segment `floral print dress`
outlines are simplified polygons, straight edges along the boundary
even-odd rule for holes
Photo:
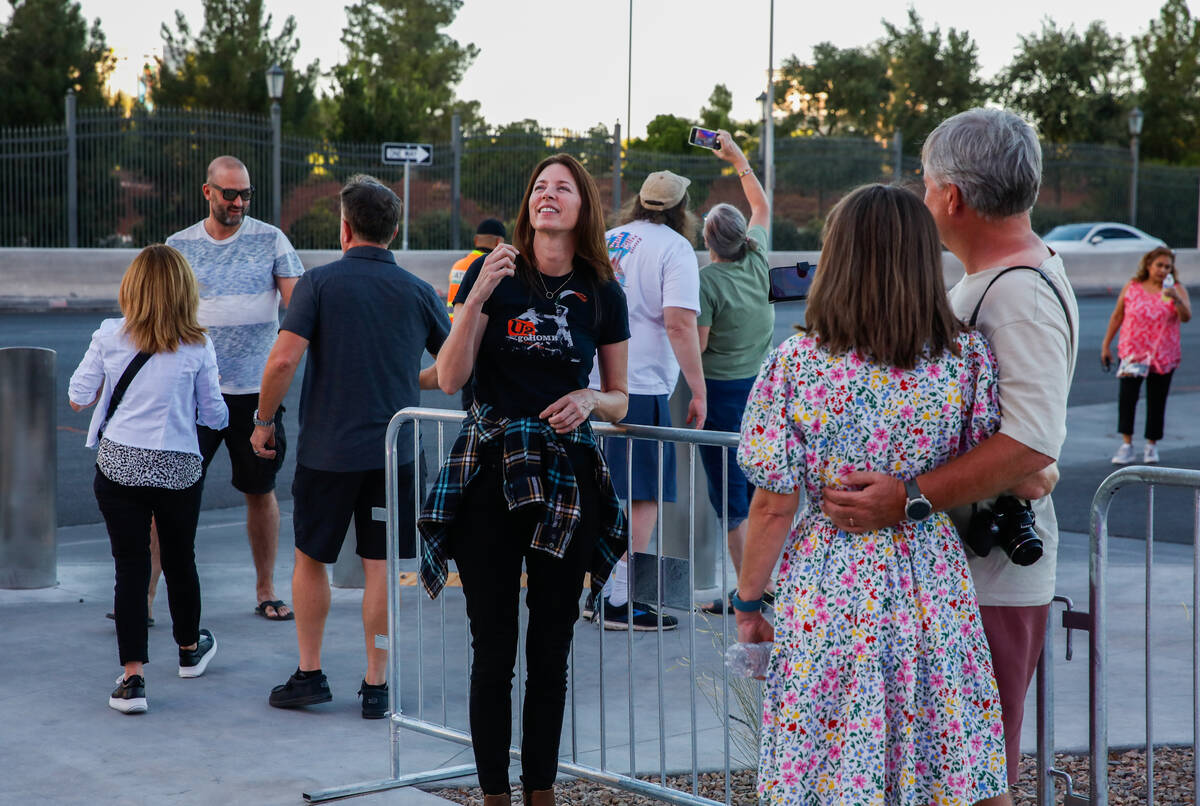
[[[738,460],[752,484],[785,495],[803,488],[808,501],[785,544],[775,607],[775,644],[765,682],[758,792],[767,804],[812,804],[969,804],[1007,790],[1000,705],[990,656],[963,547],[947,515],[939,512],[924,520],[854,536],[838,530],[820,510],[822,490],[853,470],[871,470],[909,479],[946,462],[991,435],[999,426],[995,363],[984,338],[973,330],[958,336],[959,354],[926,355],[912,371],[876,364],[854,354],[831,354],[808,335],[794,335],[767,357],[747,403]]]

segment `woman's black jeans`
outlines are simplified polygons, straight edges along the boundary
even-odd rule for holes
[[[108,531],[116,573],[114,611],[121,664],[148,661],[147,620],[148,613],[147,594],[150,577],[150,526],[152,516],[157,525],[163,574],[166,581],[175,642],[181,646],[190,646],[198,641],[201,609],[201,595],[194,553],[194,543],[202,493],[202,480],[183,490],[127,486],[111,481],[97,469],[94,482],[94,492]]]
[[[566,693],[568,655],[579,608],[583,578],[595,544],[598,493],[594,479],[593,449],[570,444],[567,448],[581,494],[582,518],[561,560],[529,546],[537,513],[529,509],[510,512],[504,499],[498,456],[485,462],[468,489],[450,533],[450,547],[462,581],[474,649],[469,702],[471,733],[480,786],[484,794],[508,794],[509,750],[512,732],[511,688],[518,642],[521,569],[523,560],[528,574],[526,602],[530,614],[526,638],[527,677],[524,702],[522,749],[522,782],[530,790],[551,789],[555,780]]]
[[[1146,422],[1144,436],[1149,441],[1157,442],[1163,437],[1166,402],[1173,373],[1173,371],[1164,374],[1150,373],[1146,379]],[[1132,436],[1134,428],[1134,417],[1143,377],[1121,377],[1119,388],[1119,406],[1118,433]]]

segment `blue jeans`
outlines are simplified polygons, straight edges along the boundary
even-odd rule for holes
[[[728,529],[734,529],[748,517],[750,499],[755,488],[747,479],[738,465],[736,449],[728,448],[726,461],[722,463],[722,449],[714,446],[702,446],[699,450],[701,460],[706,471],[710,501],[718,517],[722,517],[722,495],[721,482],[723,465],[727,470],[727,481]],[[734,380],[706,379],[708,411],[704,430],[740,432],[742,416],[756,377]]]

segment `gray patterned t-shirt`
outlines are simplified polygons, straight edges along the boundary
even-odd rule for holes
[[[299,277],[304,268],[286,236],[274,226],[247,216],[236,233],[226,240],[215,240],[205,229],[203,220],[169,237],[166,243],[179,250],[191,264],[200,285],[199,323],[207,328],[216,352],[222,394],[249,394],[258,392],[265,363],[278,331],[278,295],[274,277]]]

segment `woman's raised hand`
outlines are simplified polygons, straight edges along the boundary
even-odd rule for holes
[[[569,393],[548,406],[538,415],[540,419],[545,419],[550,427],[557,433],[561,434],[570,432],[587,420],[596,404],[595,393],[588,389],[580,389]]]
[[[720,148],[714,149],[714,153],[721,159],[736,165],[740,163],[748,163],[742,151],[732,136],[727,130],[722,129],[718,131],[718,141],[720,144]]]
[[[481,304],[489,298],[502,279],[513,276],[515,272],[515,261],[519,253],[512,244],[499,244],[484,259],[480,272],[467,298],[467,302],[474,300]]]

